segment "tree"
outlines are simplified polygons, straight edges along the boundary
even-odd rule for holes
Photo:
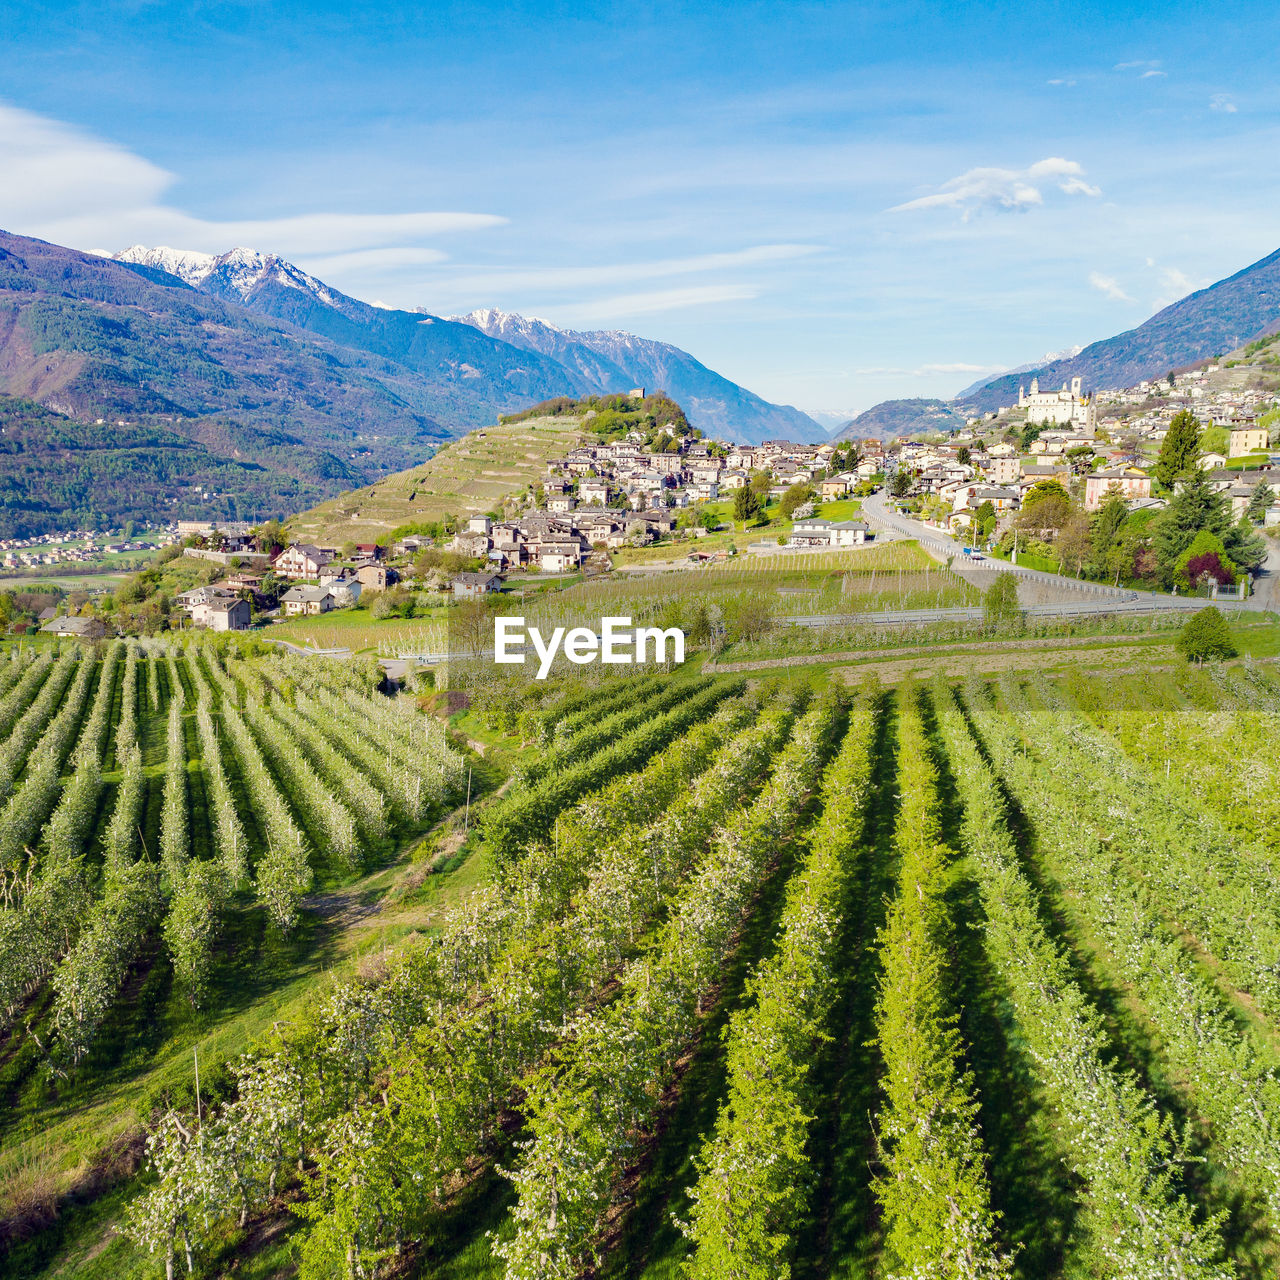
[[[1068,491],[1058,479],[1054,478],[1038,481],[1030,487],[1023,501],[1023,511],[1028,510],[1043,502],[1055,499],[1069,503],[1070,499]]]
[[[1092,548],[1090,532],[1090,519],[1084,511],[1074,511],[1060,530],[1056,543],[1060,561],[1060,571],[1070,571],[1079,577],[1084,563],[1091,558]]]
[[[1260,482],[1255,488],[1246,510],[1246,516],[1255,527],[1264,524],[1266,513],[1275,500],[1269,485]]]
[[[1012,572],[1002,570],[983,594],[984,620],[987,627],[993,630],[1007,629],[1021,625],[1021,616],[1017,593],[1016,575]]]
[[[781,513],[784,518],[790,519],[798,507],[813,500],[815,493],[813,486],[804,482],[797,482],[788,488],[781,501]]]
[[[970,464],[972,455],[968,445],[962,445],[957,452],[957,462],[961,465],[966,465]]]
[[[752,485],[735,490],[733,508],[734,519],[744,525],[757,523],[763,511],[763,502]]]
[[[1189,547],[1182,552],[1175,565],[1175,577],[1181,586],[1189,589],[1200,585],[1207,576],[1222,585],[1230,585],[1236,581],[1236,566],[1227,555],[1223,541],[1217,536],[1207,530],[1201,530],[1195,537]]]
[[[772,477],[769,471],[757,471],[752,474],[749,482],[751,491],[760,498],[766,497],[772,485]]]
[[[890,483],[890,492],[893,497],[900,499],[905,497],[911,489],[911,477],[905,470],[899,470],[894,475]]]
[[[270,554],[278,550],[282,550],[288,545],[287,534],[283,526],[278,519],[274,518],[265,522],[255,531],[254,538],[259,551],[266,554]]]
[[[1212,488],[1206,474],[1197,468],[1184,475],[1180,488],[1153,526],[1153,546],[1162,576],[1171,586],[1177,561],[1201,531],[1207,531],[1222,539],[1230,528],[1230,518],[1225,499]]]
[[[1094,565],[1102,572],[1111,575],[1110,556],[1118,541],[1128,517],[1128,509],[1122,494],[1116,491],[1109,491],[1102,505],[1093,518],[1091,532]]]
[[[1084,444],[1069,449],[1066,455],[1074,475],[1083,475],[1092,470],[1095,462],[1094,448],[1090,445]]]
[[[1190,662],[1200,663],[1217,658],[1235,657],[1236,651],[1227,621],[1217,608],[1212,606],[1196,612],[1183,626],[1176,643],[1177,650]]]
[[[1180,410],[1172,419],[1153,470],[1156,479],[1165,487],[1172,487],[1176,478],[1194,469],[1199,456],[1201,432],[1199,420],[1188,410]]]

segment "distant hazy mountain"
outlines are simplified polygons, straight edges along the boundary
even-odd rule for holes
[[[920,398],[887,401],[879,403],[861,414],[843,427],[832,439],[837,440],[876,438],[887,439],[895,436],[934,431],[950,431],[964,425],[965,418],[954,409],[950,403],[941,400]]]
[[[1026,363],[1003,371],[1000,377],[1030,372],[1046,366],[1054,362],[1073,358],[1081,353],[1084,348],[1080,343],[1055,352],[1047,353],[1038,360]],[[954,401],[962,402],[969,396],[977,392],[992,381],[991,375],[987,374],[960,391],[953,397]]]
[[[829,436],[833,436],[857,416],[856,412],[851,410],[838,411],[807,408],[802,411],[825,430]]]
[[[565,330],[546,321],[484,308],[454,319],[521,349],[546,355],[605,391],[623,391],[642,386],[650,391],[664,390],[683,407],[690,422],[712,437],[754,444],[774,437],[803,441],[825,440],[828,432],[795,407],[770,403],[714,372],[679,347],[616,330],[592,331]]]
[[[1077,355],[1006,373],[956,398],[964,404],[982,412],[1016,403],[1018,386],[1037,376],[1043,389],[1055,388],[1079,375],[1086,391],[1126,387],[1225,352],[1280,328],[1280,249],[1234,275],[1173,303],[1134,329],[1084,347]]]

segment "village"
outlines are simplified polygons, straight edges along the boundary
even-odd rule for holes
[[[1153,478],[1152,465],[1177,413],[1193,411],[1205,432],[1198,462],[1212,490],[1228,498],[1232,520],[1261,511],[1265,529],[1280,528],[1280,453],[1272,453],[1267,419],[1274,393],[1222,384],[1219,365],[1210,365],[1127,389],[1086,394],[1078,378],[1057,390],[1043,391],[1035,379],[1019,390],[1017,403],[978,418],[948,436],[837,440],[818,444],[775,441],[746,446],[676,434],[655,443],[636,431],[612,442],[583,442],[547,464],[542,477],[495,512],[456,518],[441,533],[406,533],[385,541],[325,547],[308,542],[264,546],[260,528],[245,522],[179,521],[148,542],[108,543],[88,532],[45,537],[40,546],[0,545],[6,557],[84,556],[177,544],[187,557],[217,565],[210,580],[177,593],[172,621],[215,631],[244,631],[260,620],[318,615],[355,607],[398,585],[433,592],[442,603],[494,594],[515,578],[553,579],[610,572],[619,553],[665,547],[690,567],[748,551],[764,555],[857,547],[875,539],[875,530],[856,514],[860,500],[886,487],[898,510],[987,551],[1014,525],[1030,491],[1058,484],[1087,513],[1096,513],[1112,495],[1120,495],[1130,513],[1159,511],[1169,499]],[[727,529],[756,539],[708,546],[702,539]],[[59,613],[41,620],[46,630],[84,625]]]

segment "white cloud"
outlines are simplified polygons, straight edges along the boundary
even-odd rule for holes
[[[1210,110],[1223,113],[1236,113],[1238,109],[1228,94],[1220,93],[1212,97],[1209,104]]]
[[[675,311],[698,307],[753,300],[759,294],[754,287],[743,285],[706,285],[684,287],[627,294],[599,300],[572,308],[574,315],[584,320],[610,319]]]
[[[55,120],[0,103],[0,224],[11,230],[74,246],[166,244],[215,253],[240,244],[290,256],[373,249],[446,233],[488,228],[507,221],[497,215],[464,212],[354,213],[309,212],[280,218],[220,221],[200,218],[170,204],[163,199],[176,180],[174,175],[120,146]]]
[[[1047,83],[1053,86],[1073,87],[1077,85],[1077,80],[1065,78],[1051,78]]]
[[[1160,67],[1160,60],[1132,60],[1116,63],[1113,69],[1119,71],[1143,69],[1156,69]]]
[[[1153,310],[1161,310],[1208,283],[1207,279],[1197,282],[1177,268],[1162,267],[1159,276],[1161,293],[1152,302]]]
[[[448,255],[436,248],[404,246],[357,250],[349,252],[300,257],[298,264],[317,276],[338,275],[354,271],[393,271],[412,266],[432,265],[448,260]]]
[[[1167,77],[1167,72],[1156,69],[1149,69],[1142,72],[1139,79],[1146,79],[1160,77]]]
[[[547,292],[626,284],[692,274],[793,261],[823,252],[821,246],[800,244],[765,244],[738,250],[685,257],[586,266],[542,267],[514,270],[501,269],[451,278],[447,282],[450,290],[457,293],[478,292],[491,296],[516,290],[531,289]]]
[[[1105,275],[1095,270],[1089,273],[1089,285],[1113,300],[1128,302],[1135,300],[1124,292],[1114,277]]]
[[[1044,204],[1044,189],[1055,187],[1066,195],[1101,196],[1101,190],[1085,181],[1083,167],[1077,162],[1058,157],[1049,157],[1023,169],[987,167],[975,168],[941,185],[936,192],[893,207],[890,213],[938,208],[959,209],[966,220],[982,209],[1022,212]]]
[[[1002,366],[985,365],[960,362],[950,363],[927,364],[920,367],[916,372],[923,376],[938,374],[996,372],[1001,370]]]

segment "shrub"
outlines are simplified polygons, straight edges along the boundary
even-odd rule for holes
[[[1235,656],[1237,652],[1226,619],[1216,607],[1209,607],[1195,613],[1183,626],[1176,643],[1177,650],[1190,662],[1199,663],[1217,658],[1227,658]]]

